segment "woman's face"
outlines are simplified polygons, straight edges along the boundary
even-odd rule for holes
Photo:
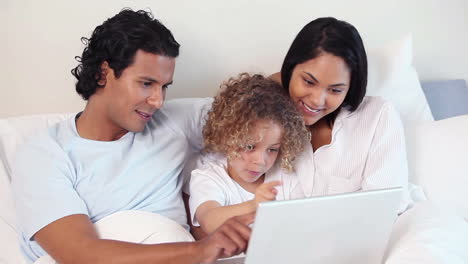
[[[296,105],[303,116],[306,125],[312,125],[325,116],[331,113],[341,106],[348,92],[351,78],[351,73],[347,65],[343,59],[329,53],[323,52],[318,57],[297,65],[293,70],[289,86],[290,97]]]

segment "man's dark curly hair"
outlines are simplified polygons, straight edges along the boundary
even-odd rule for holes
[[[134,57],[137,51],[140,50],[151,53],[171,57],[178,57],[180,44],[175,39],[170,31],[149,12],[143,10],[135,11],[128,9],[124,9],[113,17],[109,18],[101,25],[96,27],[90,38],[82,37],[81,40],[86,46],[81,57],[77,56],[76,59],[80,64],[70,72],[77,78],[76,91],[86,100],[95,93],[96,89],[105,86],[98,83],[101,78],[101,67],[103,62],[107,62],[114,72],[117,79],[125,69],[133,63]]]

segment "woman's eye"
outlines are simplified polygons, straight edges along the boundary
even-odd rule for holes
[[[306,79],[304,79],[304,82],[308,85],[314,85],[314,82]]]
[[[245,148],[247,151],[252,151],[254,148],[255,147],[251,144],[247,144]]]
[[[333,94],[334,93],[338,93],[337,94],[342,92],[342,90],[340,89],[332,89]]]
[[[272,152],[277,152],[280,150],[277,148],[270,148],[269,151]]]

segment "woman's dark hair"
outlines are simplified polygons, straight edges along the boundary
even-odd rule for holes
[[[90,96],[94,94],[97,88],[104,87],[99,82],[101,78],[101,66],[103,62],[107,62],[114,72],[116,77],[119,78],[123,70],[133,63],[134,58],[137,51],[141,50],[155,54],[171,57],[177,57],[179,53],[179,44],[168,29],[156,19],[154,19],[151,13],[143,10],[135,11],[128,9],[124,9],[116,15],[108,19],[101,25],[97,26],[89,39],[84,37],[80,38],[86,46],[81,57],[77,56],[76,59],[80,64],[71,71],[77,80],[76,85],[76,92],[81,95],[83,99],[88,100]]]
[[[281,70],[281,80],[284,88],[289,92],[289,86],[293,70],[297,65],[318,57],[321,53],[325,52],[341,58],[344,60],[351,72],[351,78],[349,90],[342,105],[347,107],[351,111],[355,111],[365,97],[367,82],[367,58],[364,46],[361,38],[355,27],[348,23],[331,17],[316,19],[307,24],[298,34],[294,40],[284,60]],[[333,122],[340,108],[334,112],[325,117],[329,123]]]

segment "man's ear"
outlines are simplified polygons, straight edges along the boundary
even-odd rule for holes
[[[98,85],[102,87],[106,85],[107,81],[107,77],[110,70],[110,69],[109,65],[107,61],[105,61],[101,64],[99,76]]]

